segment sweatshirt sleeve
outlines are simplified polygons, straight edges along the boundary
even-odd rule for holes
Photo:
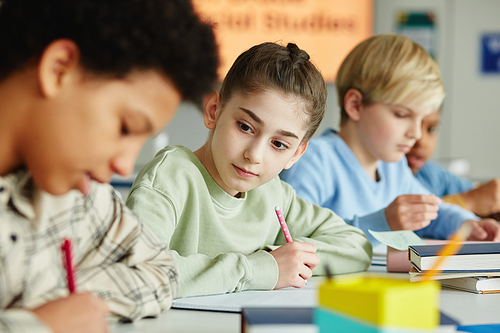
[[[166,245],[162,245],[149,228],[141,223],[136,215],[127,208],[119,198],[114,195],[111,204],[109,192],[101,191],[96,196],[91,198],[90,202],[109,208],[100,210],[90,219],[97,222],[92,225],[93,230],[88,251],[78,265],[77,272],[78,291],[89,291],[98,295],[106,301],[112,313],[130,320],[137,320],[147,316],[157,315],[170,307],[176,291],[178,274],[173,262],[172,256]]]
[[[42,323],[34,313],[28,310],[18,309],[12,309],[8,310],[4,310],[0,311],[0,333],[49,333],[53,332],[49,327]]]
[[[325,275],[324,267],[326,263],[334,274],[341,274],[357,272],[366,270],[370,266],[372,255],[372,247],[367,238],[361,230],[347,224],[331,210],[311,203],[303,199],[297,195],[290,185],[282,182],[285,192],[288,192],[286,196],[290,198],[288,203],[284,212],[291,235],[295,241],[308,242],[315,245],[321,261],[320,265],[315,268],[313,272],[314,275]],[[277,240],[278,245],[285,242],[284,236],[280,233]]]
[[[277,264],[271,254],[263,250],[259,250],[249,255],[245,255],[240,253],[224,253],[212,258],[200,253],[193,254],[186,256],[180,256],[176,253],[175,259],[182,276],[182,283],[180,284],[178,296],[181,297],[217,294],[247,290],[272,290],[276,285],[279,273]]]
[[[428,189],[434,194],[439,197],[466,192],[474,188],[474,183],[466,178],[460,177],[454,175],[437,164],[432,162],[427,162],[419,171],[416,175],[416,178]]]
[[[434,220],[426,227],[416,231],[417,235],[424,238],[447,239],[459,228],[464,221],[469,220],[478,220],[479,218],[471,212],[453,204],[443,203],[439,206],[438,217]]]
[[[247,255],[240,253],[222,253],[213,258],[201,253],[193,253],[185,256],[179,255],[180,249],[173,251],[176,265],[179,270],[180,280],[177,297],[184,297],[200,295],[218,294],[252,289],[257,290],[272,290],[276,284],[278,277],[278,269],[276,261],[267,251],[261,250]],[[148,223],[165,244],[170,244],[175,228],[185,228],[186,226],[177,225],[178,217],[181,213],[176,210],[173,200],[169,200],[169,196],[156,189],[143,185],[134,188],[127,201],[127,205],[140,215],[143,220]],[[193,237],[197,237],[199,231],[192,231]],[[197,240],[191,239],[185,242],[191,244]],[[181,214],[189,214],[189,210],[184,210]],[[190,196],[191,200],[196,200],[195,196]]]
[[[472,213],[459,207],[459,206],[446,203],[439,204],[438,217],[434,220],[426,227],[415,231],[416,234],[423,238],[438,239],[448,239],[460,226],[465,220],[476,220],[479,218]],[[367,236],[371,243],[375,246],[381,243],[368,232],[368,230],[379,231],[390,231],[390,228],[387,222],[385,214],[385,208],[367,215],[361,216],[354,216],[352,220],[346,220],[347,223],[361,229]]]
[[[434,220],[426,227],[415,231],[420,237],[435,239],[448,239],[460,226],[464,221],[473,219],[475,220],[479,219],[473,213],[456,205],[443,203],[439,205],[438,217]],[[380,231],[391,231],[385,215],[385,209],[388,207],[384,207],[379,210],[369,214],[361,216],[356,215],[351,219],[345,222],[359,228],[366,234],[371,243],[375,246],[381,243],[371,235],[367,230]],[[430,194],[430,191],[421,184],[413,175],[408,168],[400,180],[406,194]]]
[[[445,203],[439,205],[438,215],[436,219],[432,221],[428,226],[419,230],[415,231],[420,237],[438,239],[448,239],[460,226],[465,220],[478,220],[479,218],[473,213],[456,205]],[[430,191],[421,184],[415,177],[411,177],[412,173],[408,170],[410,174],[407,178],[411,180],[409,183],[410,188],[408,191],[409,193],[426,194],[430,194]]]

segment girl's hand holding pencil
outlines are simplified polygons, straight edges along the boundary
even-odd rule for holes
[[[278,265],[279,271],[279,275],[277,283],[274,289],[278,289],[282,288],[291,287],[301,288],[306,284],[306,280],[312,277],[312,271],[320,262],[319,256],[315,255],[316,248],[313,244],[301,242],[293,242],[292,238],[280,209],[277,206],[275,209],[279,222],[284,234],[287,243],[278,248],[270,253],[275,259]]]
[[[305,286],[305,280],[306,280],[312,277],[312,271],[320,262],[319,256],[315,255],[316,248],[313,244],[302,242],[291,242],[283,245],[270,253],[275,259],[278,265],[279,271],[278,281],[274,289],[293,287],[300,288]]]

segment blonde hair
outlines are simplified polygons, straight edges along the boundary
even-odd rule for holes
[[[438,66],[423,48],[408,38],[403,36],[387,34],[382,34],[371,37],[357,45],[344,60],[338,71],[335,84],[338,96],[339,105],[341,109],[341,125],[347,121],[348,117],[344,107],[344,99],[348,89],[356,89],[360,91],[365,105],[377,102],[392,104],[413,104],[419,106],[431,106],[437,110],[442,103],[445,95]]]

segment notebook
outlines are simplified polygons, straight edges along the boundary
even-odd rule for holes
[[[317,303],[317,292],[315,286],[318,286],[324,279],[310,279],[305,287],[299,289],[295,288],[286,288],[278,290],[266,291],[244,291],[240,292],[216,295],[189,297],[177,299],[173,301],[172,308],[183,309],[230,312],[241,312],[243,307],[314,307]]]
[[[484,273],[471,272],[467,272],[463,273],[461,272],[459,273],[441,273],[435,276],[434,279],[438,280],[451,279],[464,278],[475,277],[479,276],[478,274],[486,275],[491,276],[496,276],[500,277],[500,272],[490,272],[483,274]],[[422,280],[422,277],[424,273],[418,271],[414,268],[412,268],[409,273],[411,282],[417,282]]]
[[[440,281],[443,286],[455,289],[471,292],[483,294],[484,293],[500,293],[500,277],[498,276],[484,277],[486,276],[474,276],[472,277],[455,278],[449,279],[445,279]]]

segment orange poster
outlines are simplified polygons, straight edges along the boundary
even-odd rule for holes
[[[326,81],[333,82],[341,62],[350,50],[357,44],[372,35],[373,0],[193,0],[194,6],[203,18],[214,23],[216,37],[220,48],[221,64],[219,74],[222,79],[238,55],[252,46],[264,42],[278,42],[285,45],[289,42],[293,42],[308,52],[312,60],[320,69]]]

